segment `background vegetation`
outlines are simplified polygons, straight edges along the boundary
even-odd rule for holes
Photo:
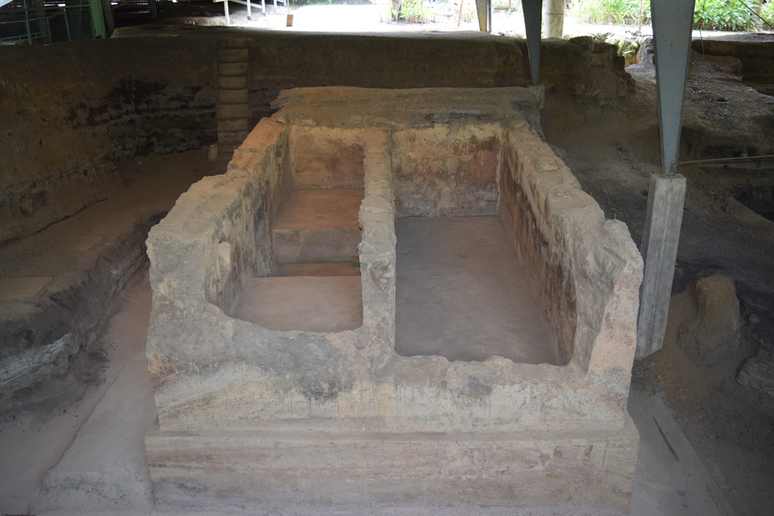
[[[706,30],[744,31],[764,29],[771,30],[774,25],[774,2],[763,0],[696,0],[694,16],[694,28]],[[591,23],[602,23],[630,25],[637,24],[640,8],[640,0],[575,0],[568,11],[579,20]],[[649,0],[643,0],[642,5],[642,22],[649,25],[651,16]]]

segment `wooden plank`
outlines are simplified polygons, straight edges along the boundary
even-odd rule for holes
[[[664,340],[681,225],[685,194],[686,182],[682,175],[652,175],[648,199],[646,223],[641,250],[645,264],[641,292],[636,358],[641,359],[661,349]]]

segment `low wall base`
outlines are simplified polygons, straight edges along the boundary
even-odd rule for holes
[[[344,513],[383,506],[405,505],[415,509],[446,506],[456,510],[467,506],[525,508],[563,507],[574,514],[627,514],[640,436],[628,415],[623,429],[611,431],[581,432],[564,431],[473,434],[419,433],[414,434],[281,431],[253,432],[212,431],[204,433],[157,432],[146,435],[147,456],[157,504],[191,508],[270,507],[276,509],[310,506],[338,506]]]

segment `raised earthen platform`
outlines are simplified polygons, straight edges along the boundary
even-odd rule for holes
[[[145,440],[156,506],[277,510],[325,501],[345,514],[395,504],[441,512],[507,507],[554,508],[564,513],[623,514],[627,512],[639,439],[626,410],[633,356],[642,261],[624,223],[608,220],[528,120],[537,120],[541,91],[516,88],[476,90],[362,90],[351,87],[284,91],[273,118],[262,120],[235,154],[227,174],[198,182],[187,192],[147,239],[154,299],[147,351],[160,425]],[[342,205],[325,197],[360,188],[356,229],[352,224],[310,229],[305,223],[283,230],[281,219],[300,194],[317,198],[323,222]],[[360,282],[362,320],[359,326],[336,310],[355,294],[296,293],[268,293],[264,286],[286,282],[307,286]],[[271,326],[280,318],[245,315],[246,307],[288,308],[310,301],[314,313],[297,313],[292,326]],[[348,265],[358,267],[359,275],[340,275]],[[429,225],[412,236],[405,227]],[[354,248],[354,257],[343,251],[342,240]],[[331,326],[301,326],[315,320]],[[398,299],[413,288],[417,297]]]

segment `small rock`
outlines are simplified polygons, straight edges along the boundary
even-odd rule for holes
[[[713,275],[692,280],[683,292],[673,296],[670,306],[668,334],[675,338],[678,346],[698,365],[711,365],[730,353],[737,354],[740,348],[741,338],[741,322],[740,307],[733,279],[723,275]]]

